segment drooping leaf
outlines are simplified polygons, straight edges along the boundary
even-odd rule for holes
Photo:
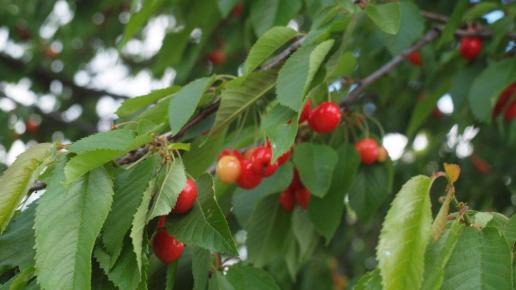
[[[334,40],[328,40],[316,45],[318,46],[310,45],[304,46],[299,49],[289,57],[279,72],[276,89],[276,93],[281,104],[297,112],[300,110],[303,104],[304,98],[317,71],[321,65],[332,46],[333,46]]]
[[[155,217],[168,214],[175,207],[178,196],[185,186],[186,182],[186,175],[182,161],[180,158],[176,158],[167,168],[167,172],[165,173],[165,177],[155,197],[151,208],[147,214],[147,222]]]
[[[33,267],[29,267],[24,269],[14,277],[10,283],[9,288],[9,290],[23,290],[27,289],[27,285],[29,281],[33,278],[34,274],[34,269]]]
[[[102,241],[106,251],[114,259],[110,264],[112,267],[119,253],[123,246],[124,238],[129,230],[133,221],[133,218],[136,213],[139,206],[142,202],[143,197],[151,179],[155,175],[157,166],[159,161],[157,157],[155,156],[142,161],[133,167],[118,174],[115,180],[115,193],[113,199],[113,205],[109,213],[102,231]]]
[[[400,26],[400,2],[391,2],[393,3],[381,4],[376,5],[369,3],[365,11],[369,18],[376,24],[378,28],[389,34],[395,34],[399,32]]]
[[[184,166],[186,170],[191,176],[195,178],[200,176],[205,173],[208,168],[212,165],[224,145],[225,132],[221,131],[212,135],[204,137],[204,136],[197,138],[192,144],[190,151],[185,153],[183,157]]]
[[[425,256],[424,276],[421,290],[437,290],[441,288],[444,276],[444,269],[448,262],[452,253],[454,250],[465,226],[458,220],[456,220],[450,224],[438,241],[433,241],[428,245]]]
[[[40,285],[45,289],[91,289],[91,257],[95,241],[109,212],[113,196],[113,185],[110,177],[103,167],[92,171],[75,182],[68,185],[63,185],[64,175],[64,158],[61,158],[52,176],[45,193],[38,202],[36,211],[35,224],[36,274]]]
[[[192,273],[194,281],[194,285],[193,290],[202,290],[206,289],[207,281],[208,283],[209,270],[211,255],[209,251],[201,248],[195,247],[192,251]]]
[[[259,202],[253,211],[246,228],[248,233],[247,238],[247,246],[249,259],[255,266],[259,267],[263,266],[273,260],[281,257],[286,235],[288,234],[288,230],[290,222],[287,214],[279,205],[276,195],[267,197]]]
[[[378,269],[374,269],[376,270],[367,273],[362,276],[357,282],[353,289],[354,290],[382,290],[381,277],[380,272]]]
[[[489,122],[491,118],[491,112],[501,92],[510,84],[516,80],[516,59],[509,59],[490,64],[478,77],[476,77],[469,91],[469,102],[471,111],[478,120],[485,122]]]
[[[221,102],[216,115],[215,123],[212,129],[212,134],[222,129],[227,126],[238,116],[252,105],[259,99],[265,95],[275,85],[276,77],[276,72],[273,70],[267,71],[255,72],[250,74],[245,77],[240,77],[228,82],[221,94]]]
[[[294,151],[293,158],[294,163],[299,172],[300,177],[303,184],[313,195],[322,198],[326,195],[331,185],[331,182],[335,166],[338,158],[336,152],[330,147],[326,145],[322,145],[307,143],[302,143],[297,145]]]
[[[191,117],[198,105],[201,98],[209,87],[215,80],[214,76],[210,77],[200,78],[186,85],[180,90],[175,95],[170,101],[168,114],[169,118],[170,130],[172,135],[178,133]]]
[[[254,29],[256,35],[260,36],[264,33],[270,28],[274,25],[278,9],[279,4],[279,0],[265,0],[261,1],[253,1],[250,11],[251,11],[250,19]]]
[[[431,206],[429,191],[434,179],[424,176],[417,176],[410,179],[397,194],[393,201],[382,226],[379,243],[377,250],[377,258],[379,262],[379,267],[382,278],[383,289],[387,290],[410,289],[420,289],[423,277],[424,257],[427,246],[431,236],[431,225],[432,221]]]
[[[272,158],[272,162],[274,162],[283,154],[290,150],[295,141],[295,138],[297,134],[298,126],[297,122],[292,121],[296,119],[295,112],[286,107],[279,104],[276,104],[272,109],[263,116],[261,120],[261,129],[265,134],[271,145],[273,154]]]
[[[350,77],[355,67],[357,61],[355,57],[352,52],[345,52],[341,53],[335,63],[335,64],[328,66],[328,70],[326,78],[327,80],[331,80],[344,77]]]
[[[177,239],[186,244],[206,249],[212,251],[232,255],[238,255],[235,243],[232,236],[227,222],[214,196],[213,181],[209,175],[203,175],[196,180],[198,195],[195,207],[188,214],[180,216],[176,215],[168,219],[167,224],[167,229],[170,234],[174,235]]]
[[[376,164],[360,168],[355,176],[349,189],[349,202],[352,208],[356,213],[359,219],[363,221],[368,221],[374,214],[375,216],[377,210],[391,192],[392,190],[393,170],[391,162],[388,161],[382,164]]]
[[[308,210],[309,216],[315,227],[318,232],[326,238],[326,244],[330,242],[341,221],[344,208],[344,196],[348,191],[357,172],[360,161],[358,154],[353,145],[345,143],[337,149],[338,160],[334,171],[330,188],[324,198],[320,198],[315,196],[311,197]]]
[[[504,233],[509,245],[514,245],[514,244],[516,241],[516,214],[513,214],[511,218],[509,220],[505,227]]]
[[[177,265],[177,261],[173,262],[173,263],[166,266],[167,271],[166,272],[166,281],[165,290],[173,290],[175,284],[176,278]]]
[[[469,4],[467,0],[461,0],[456,3],[451,16],[448,20],[439,40],[437,45],[440,47],[444,44],[453,40],[455,32],[460,25],[464,13]]]
[[[240,264],[229,267],[227,275],[227,279],[232,285],[235,289],[244,290],[280,290],[279,286],[276,283],[271,275],[265,271],[254,267]]]
[[[480,290],[495,289],[512,289],[512,252],[503,236],[494,228],[488,227],[480,231],[468,226],[461,236],[446,266],[444,273],[444,279],[441,290],[457,290],[476,289]]]
[[[292,229],[295,237],[300,247],[300,254],[305,255],[309,249],[311,244],[312,240],[316,237],[315,228],[310,219],[306,211],[298,207],[294,211],[292,214]]]
[[[53,145],[49,143],[43,143],[32,146],[18,156],[16,160],[0,177],[0,234],[4,231],[19,204],[27,194],[34,181],[41,172],[45,164],[45,160],[49,155]]]
[[[123,117],[137,112],[144,109],[150,105],[155,103],[159,100],[165,97],[170,96],[178,91],[182,87],[176,85],[161,89],[155,90],[146,95],[139,96],[125,100],[117,110],[115,113],[120,117]]]
[[[119,289],[134,290],[138,289],[141,279],[140,273],[134,252],[130,243],[128,242],[122,245],[120,256],[112,268],[110,263],[114,259],[100,247],[95,247],[94,256],[110,281]]]
[[[249,52],[248,56],[244,65],[244,73],[249,74],[261,65],[265,61],[270,57],[280,48],[293,38],[296,36],[297,32],[289,27],[273,27],[262,35],[255,43],[251,48]]]
[[[19,267],[20,269],[24,269],[33,265],[35,252],[34,251],[34,232],[33,228],[35,209],[35,204],[31,204],[27,209],[14,216],[12,223],[8,226],[6,230],[0,237],[0,268],[5,267]]]
[[[141,271],[143,262],[142,262],[144,235],[145,226],[147,222],[147,216],[153,192],[155,185],[155,180],[151,180],[149,183],[147,188],[144,193],[140,204],[137,209],[133,219],[132,224],[130,235],[134,252],[136,256],[137,265],[139,271]]]
[[[140,10],[132,15],[129,21],[125,27],[123,37],[118,46],[120,49],[124,47],[127,42],[136,34],[153,14],[156,10],[160,8],[165,1],[163,0],[147,0],[142,2],[142,6]]]

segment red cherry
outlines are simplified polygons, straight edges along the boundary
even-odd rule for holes
[[[253,152],[250,159],[252,166],[253,173],[264,176],[264,174],[267,169],[271,164],[270,165],[272,158],[272,152],[271,148],[266,145],[267,146],[261,147],[257,147]]]
[[[217,160],[220,160],[222,157],[227,156],[234,156],[240,160],[241,160],[244,158],[240,151],[229,148],[224,148],[219,155]]]
[[[471,60],[475,58],[480,53],[482,46],[482,42],[481,38],[473,36],[471,37],[467,36],[469,37],[464,37],[461,39],[460,46],[460,52],[462,56],[466,59]]]
[[[340,107],[336,103],[332,102],[324,102],[311,111],[309,118],[309,125],[315,132],[322,133],[327,133],[332,131],[337,128],[341,120],[341,114]]]
[[[512,95],[516,93],[516,82],[506,88],[501,94],[494,108],[492,113],[493,117],[495,117],[503,111]]]
[[[166,221],[167,216],[165,215],[161,216],[160,216],[158,221],[157,228],[160,229],[165,227]]]
[[[238,186],[245,189],[250,189],[254,188],[260,184],[262,179],[262,176],[255,173],[252,169],[252,165],[251,161],[247,160],[242,160],[241,163],[241,172],[239,177],[237,181]]]
[[[35,121],[31,119],[29,119],[26,123],[26,128],[27,132],[32,134],[37,133],[38,129],[39,131],[39,126],[38,122]]]
[[[153,249],[155,254],[163,263],[168,264],[172,263],[180,258],[184,249],[184,244],[179,241],[173,236],[168,234],[168,233],[165,229],[161,229],[157,231],[157,232],[153,240]]]
[[[420,53],[417,51],[413,51],[415,52],[410,53],[407,57],[408,60],[413,64],[417,66],[420,66],[422,64],[421,57]]]
[[[303,187],[303,185],[300,179],[299,174],[297,170],[298,169],[294,169],[293,176],[291,183],[288,188],[295,189],[293,190]]]
[[[513,101],[510,105],[508,109],[505,112],[504,117],[505,121],[509,122],[510,121],[514,119],[516,119],[516,101]]]
[[[295,190],[295,199],[298,204],[303,208],[306,209],[308,206],[309,201],[311,197],[311,192],[306,189],[305,187],[301,187]]]
[[[231,12],[231,15],[235,17],[238,17],[242,15],[243,9],[243,2],[241,1],[235,5]]]
[[[226,61],[226,55],[224,51],[220,49],[217,49],[208,54],[208,60],[212,62],[215,65],[221,65],[225,63]]]
[[[280,156],[277,161],[280,166],[287,162],[291,157],[292,153],[292,149],[289,150]]]
[[[174,209],[174,213],[185,213],[191,210],[192,206],[193,207],[196,200],[197,194],[197,190],[196,183],[192,180],[188,178],[187,179],[185,186],[179,195]]]
[[[308,99],[305,104],[303,108],[303,110],[300,115],[299,122],[300,123],[302,123],[308,120],[312,110],[311,107],[311,101],[312,100]]]
[[[291,189],[287,189],[281,193],[280,194],[278,199],[280,204],[282,208],[288,212],[292,212],[294,208],[295,204],[295,196],[294,191],[290,190]]]
[[[279,166],[279,162],[277,159],[277,161],[273,163],[266,167],[265,171],[263,173],[263,177],[268,177],[273,175],[276,171]]]
[[[366,138],[361,140],[355,144],[355,147],[359,154],[361,159],[362,163],[368,165],[372,164],[377,160],[379,152],[379,147],[375,139],[370,138]]]

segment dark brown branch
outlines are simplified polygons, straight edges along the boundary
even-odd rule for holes
[[[356,83],[356,88],[352,90],[344,100],[343,99],[342,105],[348,105],[356,101],[360,96],[364,89],[373,83],[377,80],[383,77],[400,65],[406,58],[410,54],[418,50],[429,43],[436,39],[440,35],[441,29],[435,28],[426,33],[422,38],[411,46],[406,49],[400,54],[396,56],[388,62],[378,69],[363,79]]]
[[[263,65],[261,66],[261,70],[267,70],[272,68],[278,65],[282,62],[291,54],[301,46],[305,39],[305,36],[301,36],[303,37],[300,37],[279,54],[274,57],[269,61]]]
[[[107,91],[84,87],[76,84],[65,76],[61,74],[56,73],[49,71],[42,67],[38,67],[30,68],[29,64],[17,59],[15,59],[3,53],[0,53],[0,61],[13,69],[19,71],[27,71],[27,74],[38,80],[50,85],[51,82],[55,80],[59,81],[65,86],[71,88],[74,93],[74,96],[76,96],[80,99],[87,99],[93,97],[110,96],[116,99],[125,99],[130,97],[112,93]]]

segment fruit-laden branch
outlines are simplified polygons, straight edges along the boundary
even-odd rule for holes
[[[480,24],[475,24],[475,30],[461,29],[456,29],[455,35],[460,37],[469,36],[490,37],[494,34],[492,30]],[[449,19],[447,16],[432,12],[428,11],[421,11],[421,15],[425,18],[432,21],[439,22],[444,24],[448,23]],[[505,35],[510,39],[516,40],[516,33],[510,32]],[[444,29],[444,25],[438,25],[439,29]]]
[[[6,65],[17,71],[27,71],[27,73],[39,81],[41,81],[48,85],[55,80],[60,81],[63,85],[72,89],[72,90],[79,99],[87,99],[93,97],[110,96],[116,99],[126,99],[130,97],[128,96],[120,95],[106,91],[80,86],[76,84],[71,80],[60,74],[49,71],[42,67],[30,68],[30,65],[20,60],[11,57],[3,53],[0,53],[0,61]]]
[[[363,79],[355,83],[356,87],[351,91],[341,104],[342,105],[349,105],[357,100],[366,87],[367,87],[393,70],[400,64],[405,60],[408,55],[419,50],[424,46],[436,39],[440,35],[441,29],[439,28],[434,28],[429,31],[418,41],[411,46],[406,49],[400,54],[391,59],[391,60],[375,71]]]

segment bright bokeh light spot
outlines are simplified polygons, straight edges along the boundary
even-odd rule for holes
[[[451,95],[449,94],[444,94],[438,101],[437,106],[440,111],[444,114],[449,115],[453,113],[454,109],[453,101]]]
[[[504,12],[501,10],[496,10],[492,11],[483,16],[483,18],[485,18],[488,23],[493,23],[504,17]]]
[[[457,157],[462,159],[471,155],[474,150],[473,146],[471,142],[476,136],[479,132],[479,129],[473,126],[469,126],[465,128],[463,134],[459,133],[457,124],[455,124],[450,130],[447,135],[447,139],[446,144],[450,150],[454,150]]]
[[[428,145],[428,138],[426,134],[424,133],[419,133],[415,138],[413,144],[413,146],[414,150],[418,151],[422,151],[426,149]]]
[[[75,104],[71,106],[68,109],[62,113],[62,117],[64,121],[70,122],[75,120],[79,118],[81,115],[83,111],[82,107],[80,105],[76,104]]]
[[[20,139],[14,141],[10,149],[7,154],[6,161],[7,165],[11,165],[15,160],[18,155],[25,151],[26,147],[26,146]]]
[[[109,96],[102,96],[97,103],[96,108],[97,115],[102,118],[113,118],[115,117],[114,113],[118,108],[123,100],[116,100],[113,98]]]
[[[408,142],[408,140],[406,136],[402,134],[398,133],[389,133],[384,136],[382,143],[385,148],[388,152],[392,160],[396,160],[400,159]]]

